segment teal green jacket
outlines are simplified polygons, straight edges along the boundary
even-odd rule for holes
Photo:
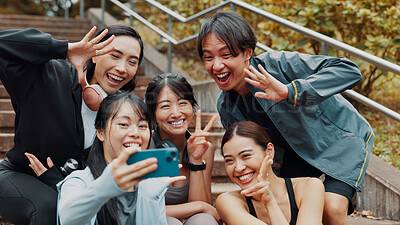
[[[340,93],[355,86],[361,79],[361,74],[359,69],[354,63],[347,59],[313,55],[301,54],[297,52],[271,51],[251,58],[250,63],[256,68],[259,63],[274,77],[281,82],[287,85],[289,92],[289,98],[278,102],[256,98],[263,109],[289,144],[298,155],[310,164],[324,173],[334,178],[343,181],[361,192],[361,185],[363,181],[371,152],[372,145],[375,138],[372,128],[368,123],[358,112]],[[246,115],[241,112],[235,103],[236,99],[232,99],[234,95],[230,94],[232,91],[222,91],[217,102],[217,107],[225,130],[235,122],[247,120]],[[252,94],[258,91],[264,91],[245,83]]]

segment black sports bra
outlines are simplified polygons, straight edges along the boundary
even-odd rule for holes
[[[284,178],[288,194],[290,203],[291,215],[291,219],[289,223],[291,225],[295,225],[297,220],[298,212],[298,208],[296,204],[295,199],[293,187],[292,183],[290,179],[291,178]],[[245,196],[247,204],[249,209],[249,213],[255,217],[257,218],[256,212],[253,204],[251,199],[253,199],[251,197],[247,197]]]

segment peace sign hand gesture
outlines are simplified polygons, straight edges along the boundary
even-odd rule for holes
[[[245,77],[245,81],[253,86],[264,90],[264,92],[256,92],[254,96],[258,98],[262,98],[267,99],[273,101],[280,101],[288,98],[288,90],[287,86],[282,83],[275,78],[271,75],[259,64],[258,67],[262,73],[258,71],[252,66],[250,65],[249,69],[244,69],[245,73],[251,78]]]
[[[207,124],[205,128],[201,131],[201,112],[199,109],[196,114],[196,120],[195,131],[192,135],[187,141],[187,147],[188,151],[189,161],[194,164],[201,164],[202,162],[202,158],[204,154],[208,148],[210,144],[207,140],[210,134],[208,131],[211,129],[215,122],[218,117],[217,115],[214,115]]]
[[[261,165],[259,173],[257,177],[257,183],[254,185],[248,188],[241,191],[241,194],[245,196],[251,197],[258,201],[260,201],[265,205],[267,205],[275,200],[274,196],[269,186],[271,184],[268,180],[268,167],[269,169],[272,163],[272,160],[268,154],[264,159]]]

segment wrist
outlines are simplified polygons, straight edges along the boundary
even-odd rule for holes
[[[192,171],[200,171],[205,170],[206,166],[206,161],[204,160],[201,161],[201,163],[192,163],[189,159],[188,166],[189,170]]]

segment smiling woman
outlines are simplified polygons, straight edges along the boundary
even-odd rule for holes
[[[123,225],[144,224],[139,221],[144,221],[149,224],[159,224],[166,225],[164,193],[169,182],[186,178],[180,177],[165,179],[150,179],[144,180],[139,177],[155,170],[157,166],[156,158],[150,158],[128,165],[127,160],[130,155],[147,148],[151,137],[150,128],[150,117],[145,104],[138,96],[125,92],[118,92],[108,95],[101,104],[95,123],[97,135],[88,157],[87,169],[79,171],[75,171],[58,184],[59,194],[58,212],[61,225],[72,225],[81,224],[94,225],[125,224]]]
[[[180,75],[167,73],[156,76],[148,86],[145,97],[146,102],[152,115],[152,119],[155,123],[153,136],[156,147],[167,141],[172,145],[176,146],[179,151],[179,159],[183,166],[180,171],[180,175],[184,175],[188,178],[186,182],[185,181],[177,182],[169,186],[166,195],[166,212],[169,225],[178,224],[182,224],[180,220],[187,219],[185,224],[216,224],[220,219],[216,210],[211,204],[211,174],[214,158],[214,148],[207,140],[209,135],[208,131],[216,120],[214,116],[205,128],[201,131],[201,114],[199,110],[196,114],[196,127],[193,135],[190,134],[188,130],[194,115],[194,109],[197,105],[191,85]]]
[[[227,130],[223,137],[221,144],[222,153],[224,158],[226,171],[231,180],[239,186],[242,190],[221,194],[216,201],[216,207],[220,215],[227,225],[256,224],[265,224],[278,225],[288,224],[292,225],[299,224],[313,224],[318,225],[322,224],[322,216],[324,201],[324,188],[322,182],[316,178],[280,178],[275,175],[271,167],[275,152],[273,144],[271,143],[268,135],[264,129],[256,123],[249,121],[243,121],[234,124]]]

